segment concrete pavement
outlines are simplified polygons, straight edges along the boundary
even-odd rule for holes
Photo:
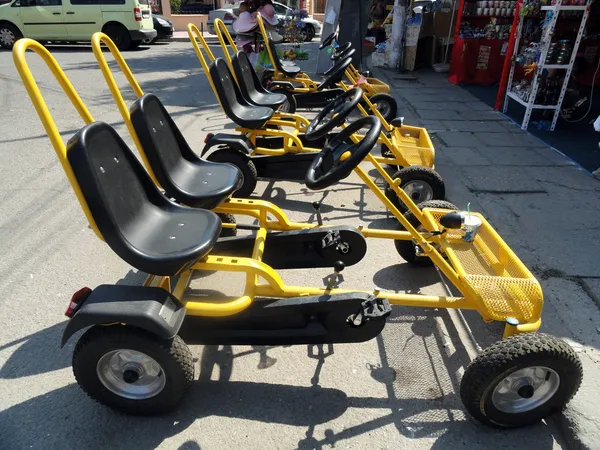
[[[481,211],[540,280],[545,294],[545,301],[542,330],[569,340],[579,352],[584,364],[585,375],[582,387],[563,415],[558,418],[569,441],[574,447],[600,448],[600,416],[595,403],[600,396],[597,380],[600,376],[600,242],[598,235],[600,220],[600,182],[569,159],[521,129],[502,114],[496,112],[463,89],[447,82],[445,75],[429,71],[416,72],[414,77],[406,77],[391,71],[375,70],[375,74],[391,84],[393,93],[399,102],[399,114],[404,115],[406,124],[418,124],[428,128],[436,147],[436,168],[446,181],[448,199],[462,208],[471,201],[471,208]]]

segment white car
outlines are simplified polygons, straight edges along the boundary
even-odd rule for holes
[[[217,18],[221,19],[225,24],[229,32],[232,36],[235,35],[232,26],[233,23],[236,18],[239,7],[239,3],[237,3],[228,8],[223,8],[209,11],[207,24],[209,32],[212,34],[216,34],[214,26],[214,20]],[[301,20],[305,23],[305,41],[310,42],[316,36],[320,36],[322,28],[322,24],[320,22],[309,16],[309,17]],[[273,6],[280,23],[287,17],[291,16],[292,8],[277,2],[273,2]]]

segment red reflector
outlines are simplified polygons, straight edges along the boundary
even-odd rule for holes
[[[92,290],[88,287],[83,287],[83,288],[74,293],[72,297],[69,305],[65,313],[66,317],[72,318],[75,313],[79,307],[87,297],[91,294]]]
[[[204,141],[204,143],[206,143],[211,139],[212,139],[213,136],[214,138],[214,133],[208,133]]]
[[[138,21],[142,21],[142,14],[140,8],[134,8],[134,12],[135,20]]]

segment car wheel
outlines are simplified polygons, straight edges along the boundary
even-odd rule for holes
[[[13,25],[8,23],[3,23],[5,24],[0,25],[0,47],[11,50],[16,41],[23,37],[19,30]]]
[[[111,24],[106,26],[104,31],[110,38],[114,42],[118,49],[122,51],[130,49],[132,44],[131,37],[127,29],[120,25],[115,24]]]
[[[303,38],[305,42],[311,42],[313,39],[315,35],[315,31],[313,26],[308,24],[304,26],[303,37]]]

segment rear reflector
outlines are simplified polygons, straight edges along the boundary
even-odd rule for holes
[[[72,318],[75,313],[87,297],[91,294],[92,290],[88,287],[83,287],[83,288],[74,293],[72,297],[69,305],[65,313],[65,316]]]
[[[211,139],[214,137],[214,133],[208,133],[204,141],[204,143],[206,143]]]
[[[134,8],[134,16],[136,21],[142,21],[142,14],[140,8]]]

